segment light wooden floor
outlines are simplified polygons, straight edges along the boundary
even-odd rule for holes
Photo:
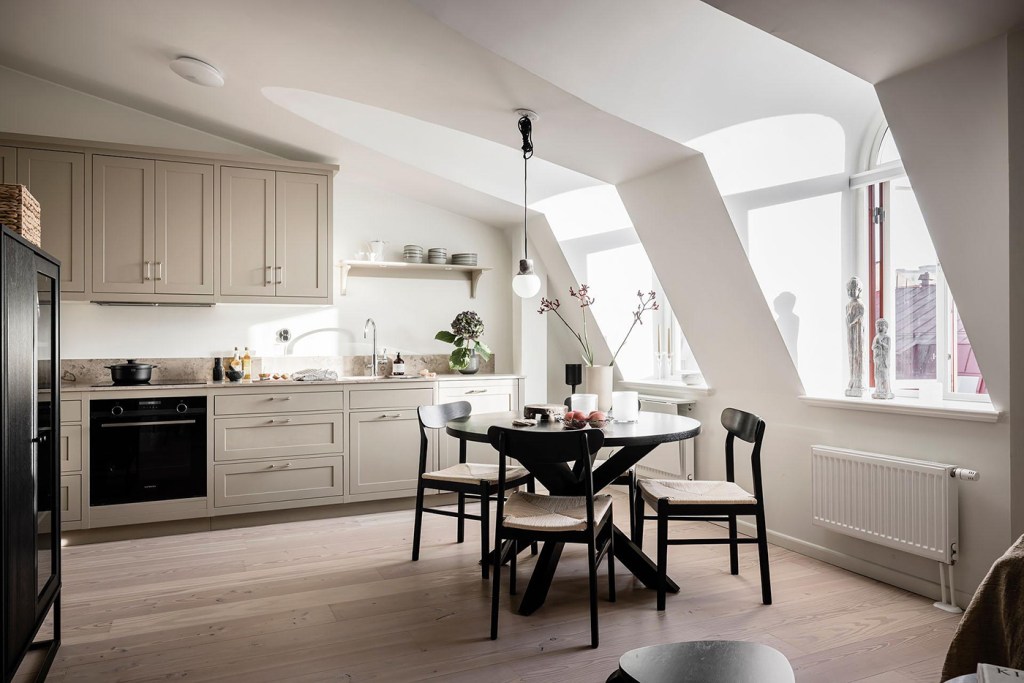
[[[670,547],[670,574],[682,585],[681,594],[668,596],[668,611],[656,613],[653,594],[620,570],[617,604],[607,603],[605,581],[600,588],[601,648],[590,650],[585,558],[579,548],[567,547],[546,605],[529,618],[512,613],[504,590],[499,640],[488,640],[489,584],[479,576],[477,524],[467,524],[467,543],[454,544],[454,520],[427,515],[420,562],[409,561],[413,512],[403,511],[66,548],[64,554],[64,644],[47,681],[235,681],[249,683],[289,681],[605,681],[623,651],[648,644],[695,639],[750,639],[778,648],[791,660],[800,681],[934,682],[958,618],[931,607],[931,601],[773,546],[771,550],[774,606],[761,606],[754,547],[741,545],[741,576],[729,576],[726,547]],[[681,523],[676,532],[697,536],[722,532],[708,523]],[[519,565],[522,587],[534,560],[524,554]],[[625,520],[624,500],[617,499],[618,517]]]

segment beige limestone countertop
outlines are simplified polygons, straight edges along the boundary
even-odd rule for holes
[[[83,383],[61,383],[61,393],[73,393],[150,390],[171,390],[232,389],[284,387],[332,386],[358,384],[408,384],[439,381],[457,381],[523,379],[522,375],[506,374],[487,374],[479,373],[474,375],[454,374],[439,374],[434,377],[411,376],[374,378],[367,376],[340,377],[336,380],[320,381],[268,380],[264,381],[238,382],[225,381],[221,382],[145,385],[94,386]]]

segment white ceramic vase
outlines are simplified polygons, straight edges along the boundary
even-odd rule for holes
[[[584,366],[584,386],[587,393],[598,395],[598,409],[605,412],[611,411],[612,405],[613,379],[614,375],[612,366],[592,365],[594,366]]]

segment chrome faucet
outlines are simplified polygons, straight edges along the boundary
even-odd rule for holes
[[[371,363],[366,367],[369,367],[371,377],[378,377],[379,365],[387,360],[379,357],[377,351],[377,327],[375,321],[369,317],[364,325],[364,339],[366,339],[368,333],[368,329],[372,326],[372,350]]]

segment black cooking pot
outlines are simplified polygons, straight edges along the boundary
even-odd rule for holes
[[[121,385],[130,385],[143,384],[150,381],[152,374],[152,370],[159,366],[142,363],[138,363],[133,359],[129,359],[126,363],[108,366],[104,366],[111,370],[111,378],[114,384]]]

